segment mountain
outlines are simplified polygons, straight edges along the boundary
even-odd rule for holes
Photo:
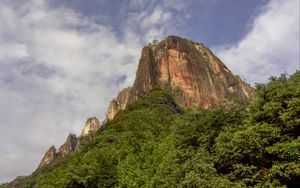
[[[47,151],[36,171],[28,176],[17,177],[15,180],[0,187],[44,188],[53,187],[81,188],[112,187],[212,187],[300,187],[300,177],[300,71],[290,76],[271,77],[269,82],[265,84],[258,84],[255,89],[250,86],[232,73],[205,45],[175,36],[170,36],[158,43],[153,43],[143,48],[135,80],[133,86],[120,91],[116,98],[111,101],[105,118],[101,124],[95,117],[87,120],[80,136],[70,134],[65,142],[58,150],[53,146]]]
[[[244,82],[237,76],[233,75],[231,71],[207,48],[202,44],[175,36],[169,36],[164,40],[156,44],[151,44],[143,48],[134,84],[132,88],[127,88],[123,90],[118,94],[117,98],[112,101],[109,107],[106,119],[111,120],[116,115],[119,110],[124,110],[127,104],[133,103],[145,94],[154,88],[157,87],[167,90],[172,90],[176,101],[180,106],[187,107],[198,107],[211,108],[209,107],[231,106],[237,102],[249,102],[255,97],[255,91],[251,86]]]
[[[169,36],[164,40],[157,44],[150,45],[143,48],[141,57],[136,77],[129,100],[129,102],[135,102],[139,97],[148,92],[156,86],[163,89],[176,90],[176,102],[182,106],[189,107],[200,106],[205,108],[231,104],[234,100],[243,102],[245,101],[249,101],[254,98],[254,90],[250,86],[239,79],[239,77],[233,75],[229,69],[208,49],[202,44],[175,36]]]
[[[175,102],[180,106],[185,107],[201,107],[206,108],[225,107],[229,107],[237,103],[249,102],[255,97],[255,90],[249,85],[233,74],[211,51],[202,44],[175,36],[170,36],[158,43],[150,44],[142,49],[140,61],[133,86],[124,89],[119,92],[116,98],[111,101],[107,110],[106,117],[102,124],[112,120],[120,110],[126,110],[126,106],[135,102],[144,95],[155,88],[159,88],[172,91]],[[54,155],[50,155],[54,151],[52,147],[47,151],[39,166],[39,168],[47,164],[58,157],[65,156],[73,152],[80,141],[75,135],[69,135],[66,142],[61,148],[58,153]],[[81,135],[82,138],[97,130],[101,127],[101,123],[95,118],[89,118],[86,123]]]

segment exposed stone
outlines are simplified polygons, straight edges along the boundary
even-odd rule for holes
[[[63,157],[70,154],[71,153],[75,151],[77,144],[77,138],[75,134],[69,134],[69,136],[67,138],[66,142],[62,145],[60,146],[58,154],[59,156]]]
[[[82,131],[81,136],[86,136],[97,131],[100,127],[101,125],[99,121],[96,117],[91,117],[93,118],[88,118]]]
[[[58,155],[57,155],[55,146],[51,146],[47,151],[41,161],[38,166],[38,169],[44,166],[49,164],[52,161],[57,158]]]
[[[194,42],[175,36],[170,36],[156,45],[147,46],[143,48],[141,57],[136,75],[136,77],[129,99],[129,103],[135,102],[140,97],[152,89],[157,86],[163,89],[170,89],[174,91],[175,95],[175,99],[178,104],[185,107],[200,106],[205,108],[221,106],[228,106],[236,102],[246,102],[253,99],[255,93],[254,89],[244,82],[238,77],[233,75],[229,69],[208,49],[201,44]]]
[[[111,101],[107,111],[106,117],[104,121],[104,123],[113,119],[118,112],[125,109],[127,105],[129,96],[131,91],[131,88],[129,87],[124,89],[119,92],[116,98],[115,98]]]
[[[63,157],[68,155],[72,153],[76,150],[78,143],[78,139],[75,134],[69,134],[69,135],[67,138],[67,139],[63,145],[61,145],[57,153],[55,146],[51,146],[45,154],[40,163],[37,169],[39,169],[49,164],[54,160],[60,157]]]

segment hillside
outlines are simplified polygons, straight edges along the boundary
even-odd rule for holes
[[[106,119],[100,126],[97,119],[89,119],[81,137],[69,136],[67,140],[76,140],[76,146],[65,143],[59,152],[52,152],[53,156],[59,153],[58,157],[48,160],[29,176],[19,177],[12,182],[0,187],[36,187],[40,188],[61,187],[85,187],[89,188],[104,187],[224,187],[300,187],[300,71],[290,76],[283,75],[277,78],[273,77],[265,84],[258,84],[255,90],[235,76],[231,72],[223,63],[201,44],[177,37],[172,36],[156,44],[152,44],[143,48],[134,86],[121,91],[117,97],[111,102]]]

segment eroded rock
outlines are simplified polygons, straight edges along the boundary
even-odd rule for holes
[[[75,151],[77,144],[77,138],[75,134],[69,134],[69,137],[68,135],[67,139],[64,144],[60,146],[58,154],[58,156],[63,157],[70,154],[71,153]]]
[[[112,120],[115,116],[120,110],[124,110],[126,108],[128,101],[131,90],[130,86],[129,88],[124,89],[119,92],[116,98],[115,98],[111,101],[107,111],[106,117],[104,121],[105,122]]]
[[[46,152],[44,156],[38,166],[38,169],[46,165],[47,165],[52,161],[58,157],[55,146],[51,146]]]
[[[101,125],[99,121],[96,117],[90,117],[92,118],[88,118],[82,131],[81,136],[86,136],[97,131],[99,129]]]

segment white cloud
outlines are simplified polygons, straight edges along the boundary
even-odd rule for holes
[[[278,76],[280,74],[285,72],[294,73],[299,67],[299,1],[297,0],[284,1],[280,0],[272,0],[262,10],[260,14],[255,17],[251,26],[251,30],[236,44],[223,47],[218,47],[214,50],[223,62],[235,73],[240,75],[252,84],[258,82],[265,82],[269,76],[274,75]]]
[[[16,58],[14,59],[26,58],[28,55],[27,49],[26,45],[23,44],[11,43],[4,46],[0,46],[0,59],[7,59]]]
[[[129,10],[129,14],[127,22],[126,33],[130,35],[130,33],[139,33],[139,40],[145,42],[152,42],[154,39],[161,40],[168,35],[180,35],[181,33],[180,27],[184,24],[184,19],[188,17],[189,13],[187,11],[191,1],[171,1],[167,0],[159,1],[147,0],[143,1],[135,0],[131,0],[130,3],[130,7],[133,7],[132,10]],[[173,14],[178,13],[180,14]]]
[[[163,23],[167,21],[171,18],[171,13],[169,12],[163,12],[163,10],[159,7],[155,9],[150,16],[147,17],[142,20],[142,23],[144,27],[148,27],[155,24],[159,23]]]

